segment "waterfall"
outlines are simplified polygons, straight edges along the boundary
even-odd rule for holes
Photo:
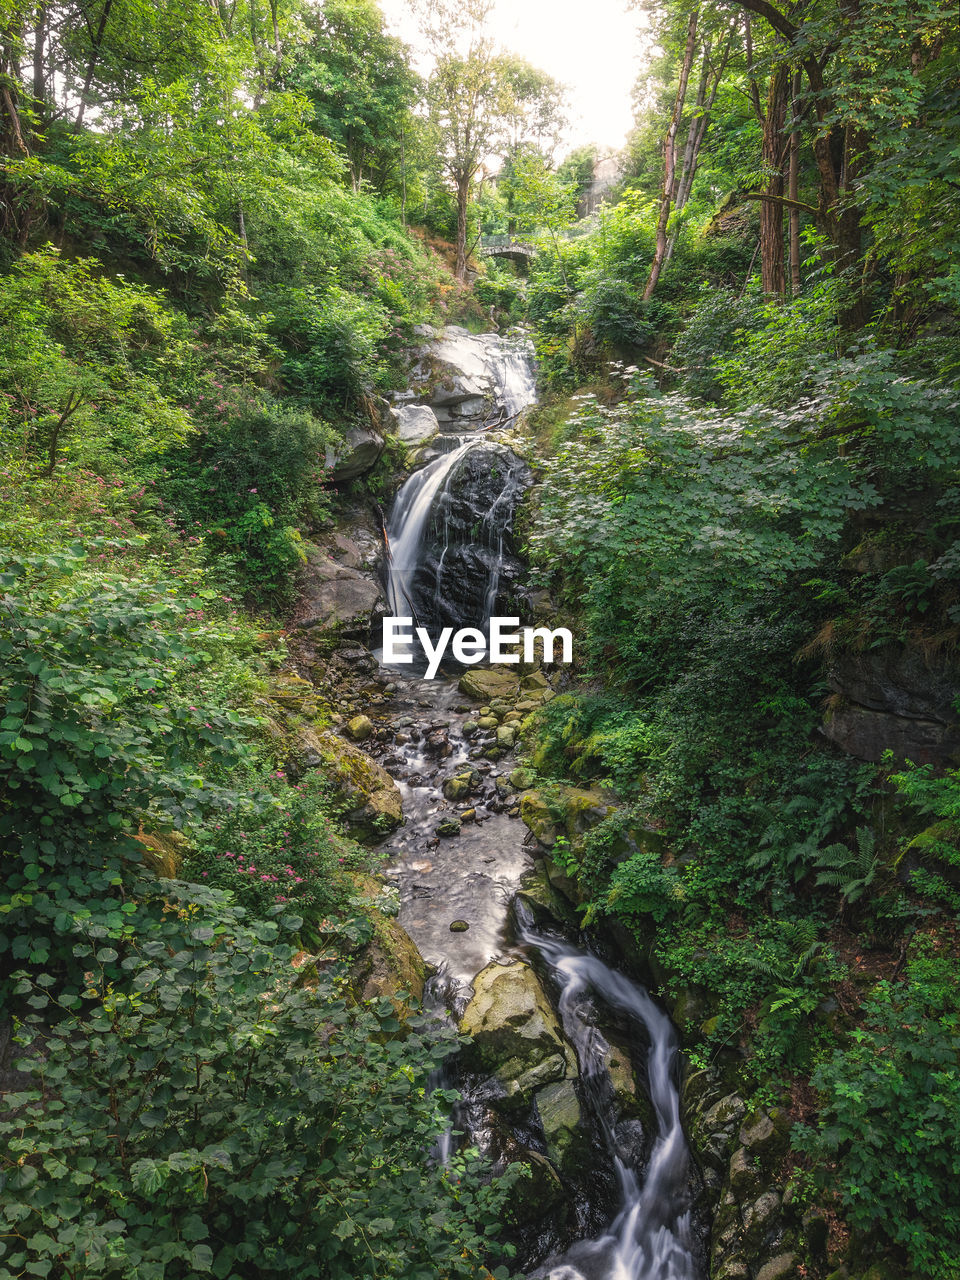
[[[480,421],[461,422],[458,429],[472,434],[438,436],[434,444],[445,451],[409,478],[398,493],[387,523],[387,554],[384,571],[387,596],[392,616],[414,617],[415,624],[433,632],[444,626],[473,626],[485,632],[505,578],[518,578],[521,568],[510,547],[510,532],[517,502],[530,477],[528,469],[506,446],[477,431]],[[481,364],[493,393],[500,422],[514,418],[537,399],[529,342],[508,342],[497,335],[465,336],[456,340]]]
[[[418,559],[424,530],[438,495],[449,482],[460,460],[477,443],[475,439],[459,440],[453,451],[437,458],[410,477],[399,492],[390,515],[387,531],[389,556],[386,568],[388,600],[393,617],[415,614],[411,593],[412,580],[418,566]]]
[[[696,1280],[700,1277],[690,1203],[691,1156],[682,1130],[677,1082],[678,1035],[669,1019],[643,988],[589,953],[537,931],[525,906],[517,904],[520,940],[539,951],[562,989],[558,1009],[566,1036],[575,1047],[585,1088],[592,1092],[601,1131],[618,1179],[620,1210],[607,1231],[596,1240],[577,1243],[565,1255],[534,1274],[542,1280]],[[650,1041],[647,1065],[649,1092],[658,1128],[643,1181],[621,1156],[603,1092],[605,1040],[585,1016],[584,999],[591,993],[644,1028]]]

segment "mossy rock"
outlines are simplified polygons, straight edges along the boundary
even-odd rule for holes
[[[465,695],[484,704],[490,704],[495,699],[500,698],[512,701],[516,699],[519,689],[519,681],[516,674],[498,666],[488,668],[474,668],[464,673],[459,682],[458,689]]]
[[[504,1215],[509,1222],[519,1227],[530,1226],[540,1227],[548,1215],[554,1222],[558,1222],[557,1213],[568,1199],[562,1180],[547,1158],[538,1152],[528,1149],[522,1155],[522,1162],[529,1166],[530,1176],[522,1179],[515,1184],[504,1207]]]
[[[374,734],[374,724],[367,715],[359,715],[354,717],[347,723],[345,731],[354,742],[362,742],[367,740]]]
[[[305,728],[299,731],[293,746],[298,770],[319,767],[331,783],[333,801],[353,835],[366,843],[377,843],[403,823],[402,799],[400,792],[390,775],[363,751],[331,731]]]
[[[535,1098],[538,1117],[542,1126],[549,1156],[561,1168],[571,1163],[584,1145],[584,1136],[581,1126],[581,1110],[573,1080],[566,1079],[548,1085],[538,1091]]]
[[[550,881],[545,862],[539,859],[532,871],[523,877],[518,896],[533,913],[535,921],[539,924],[560,924],[578,929],[579,922],[570,902]]]
[[[473,1039],[466,1052],[469,1058],[502,1080],[516,1079],[545,1060],[559,1054],[565,1057],[565,1045],[558,1020],[536,975],[530,966],[518,961],[508,965],[490,964],[474,980],[474,994],[463,1013],[460,1030]]]
[[[358,999],[391,998],[405,996],[419,1004],[422,1000],[426,978],[426,965],[413,940],[395,918],[383,915],[373,904],[382,891],[382,882],[373,876],[356,873],[350,877],[366,902],[365,913],[373,928],[373,936],[360,952],[352,968],[352,985]]]

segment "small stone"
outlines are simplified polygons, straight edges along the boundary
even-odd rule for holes
[[[366,715],[357,715],[346,724],[346,733],[353,741],[362,742],[370,738],[374,732],[374,726],[371,720]]]
[[[535,779],[532,771],[523,767],[518,767],[509,774],[509,780],[513,787],[520,791],[527,790],[533,786]]]
[[[468,922],[461,919],[452,921],[449,927],[451,933],[460,933],[468,931],[470,926]]]
[[[491,715],[478,717],[477,724],[478,729],[484,731],[488,731],[496,729],[499,723],[495,716]]]
[[[521,687],[524,691],[541,691],[548,688],[548,682],[546,677],[542,671],[535,671],[523,677],[520,683]]]
[[[476,809],[470,808],[460,812],[460,819],[462,823],[475,822],[477,817]]]
[[[477,721],[471,720],[464,721],[461,729],[462,735],[466,738],[472,738],[478,731],[480,726]]]
[[[435,835],[443,837],[454,837],[460,834],[462,825],[460,819],[454,816],[439,823],[435,829]]]
[[[509,750],[514,747],[516,739],[516,730],[513,725],[502,725],[497,731],[497,735],[496,739],[498,747],[504,750]]]

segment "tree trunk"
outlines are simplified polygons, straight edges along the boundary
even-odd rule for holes
[[[707,96],[706,89],[709,82],[708,69],[710,50],[709,42],[705,49],[703,71],[698,90],[696,110],[689,129],[675,203],[675,212],[679,213],[685,206],[690,195],[698,166],[700,152],[710,125],[711,114],[731,51],[735,23],[731,23],[720,61],[713,70],[713,83]],[[670,262],[678,240],[679,230],[675,229],[668,241],[664,265]]]
[[[81,95],[80,105],[75,126],[76,133],[80,132],[97,62],[113,0],[104,0],[104,3],[97,31],[93,41],[88,67]]]
[[[35,33],[33,49],[33,96],[38,119],[37,130],[39,134],[46,104],[46,69],[44,56],[47,33],[47,5],[45,0],[41,0],[37,7]]]
[[[664,146],[664,177],[659,215],[656,233],[656,243],[653,261],[643,295],[645,301],[651,297],[657,285],[667,254],[667,227],[672,206],[677,193],[677,135],[685,101],[690,72],[695,54],[698,10],[694,10],[690,15],[683,63],[673,111]]]
[[[789,161],[788,196],[790,200],[795,202],[799,200],[799,152],[800,146],[799,123],[799,98],[802,82],[800,73],[796,72],[793,77],[791,111],[792,116],[790,140]],[[789,213],[789,235],[791,286],[791,297],[796,298],[800,294],[802,287],[800,268],[800,209],[791,206]]]
[[[457,230],[455,275],[457,280],[463,282],[466,277],[466,257],[467,221],[470,179],[469,175],[457,174],[455,178],[457,190]]]
[[[783,209],[781,202],[784,194],[783,166],[784,156],[784,133],[790,78],[789,70],[782,65],[773,69],[769,82],[762,143],[762,158],[767,180],[765,194],[773,198],[761,200],[760,208],[761,272],[763,292],[769,296],[783,298],[786,289],[784,263]]]

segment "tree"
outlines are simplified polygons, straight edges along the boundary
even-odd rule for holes
[[[493,0],[468,0],[457,6],[449,0],[422,0],[419,9],[424,30],[437,60],[427,89],[430,114],[437,128],[443,165],[455,188],[457,201],[456,276],[462,281],[466,274],[468,212],[472,185],[487,160],[531,136],[541,139],[557,128],[561,90],[552,79],[521,60],[498,51],[484,30],[493,8]]]
[[[314,110],[314,128],[336,143],[346,155],[352,185],[355,192],[366,177],[382,191],[390,173],[405,162],[403,152],[410,127],[411,113],[421,94],[423,84],[410,66],[409,50],[400,40],[385,33],[382,14],[373,0],[327,0],[323,7],[307,13],[307,24],[312,33],[312,41],[299,52],[294,68],[288,74],[289,83],[307,97]]]

